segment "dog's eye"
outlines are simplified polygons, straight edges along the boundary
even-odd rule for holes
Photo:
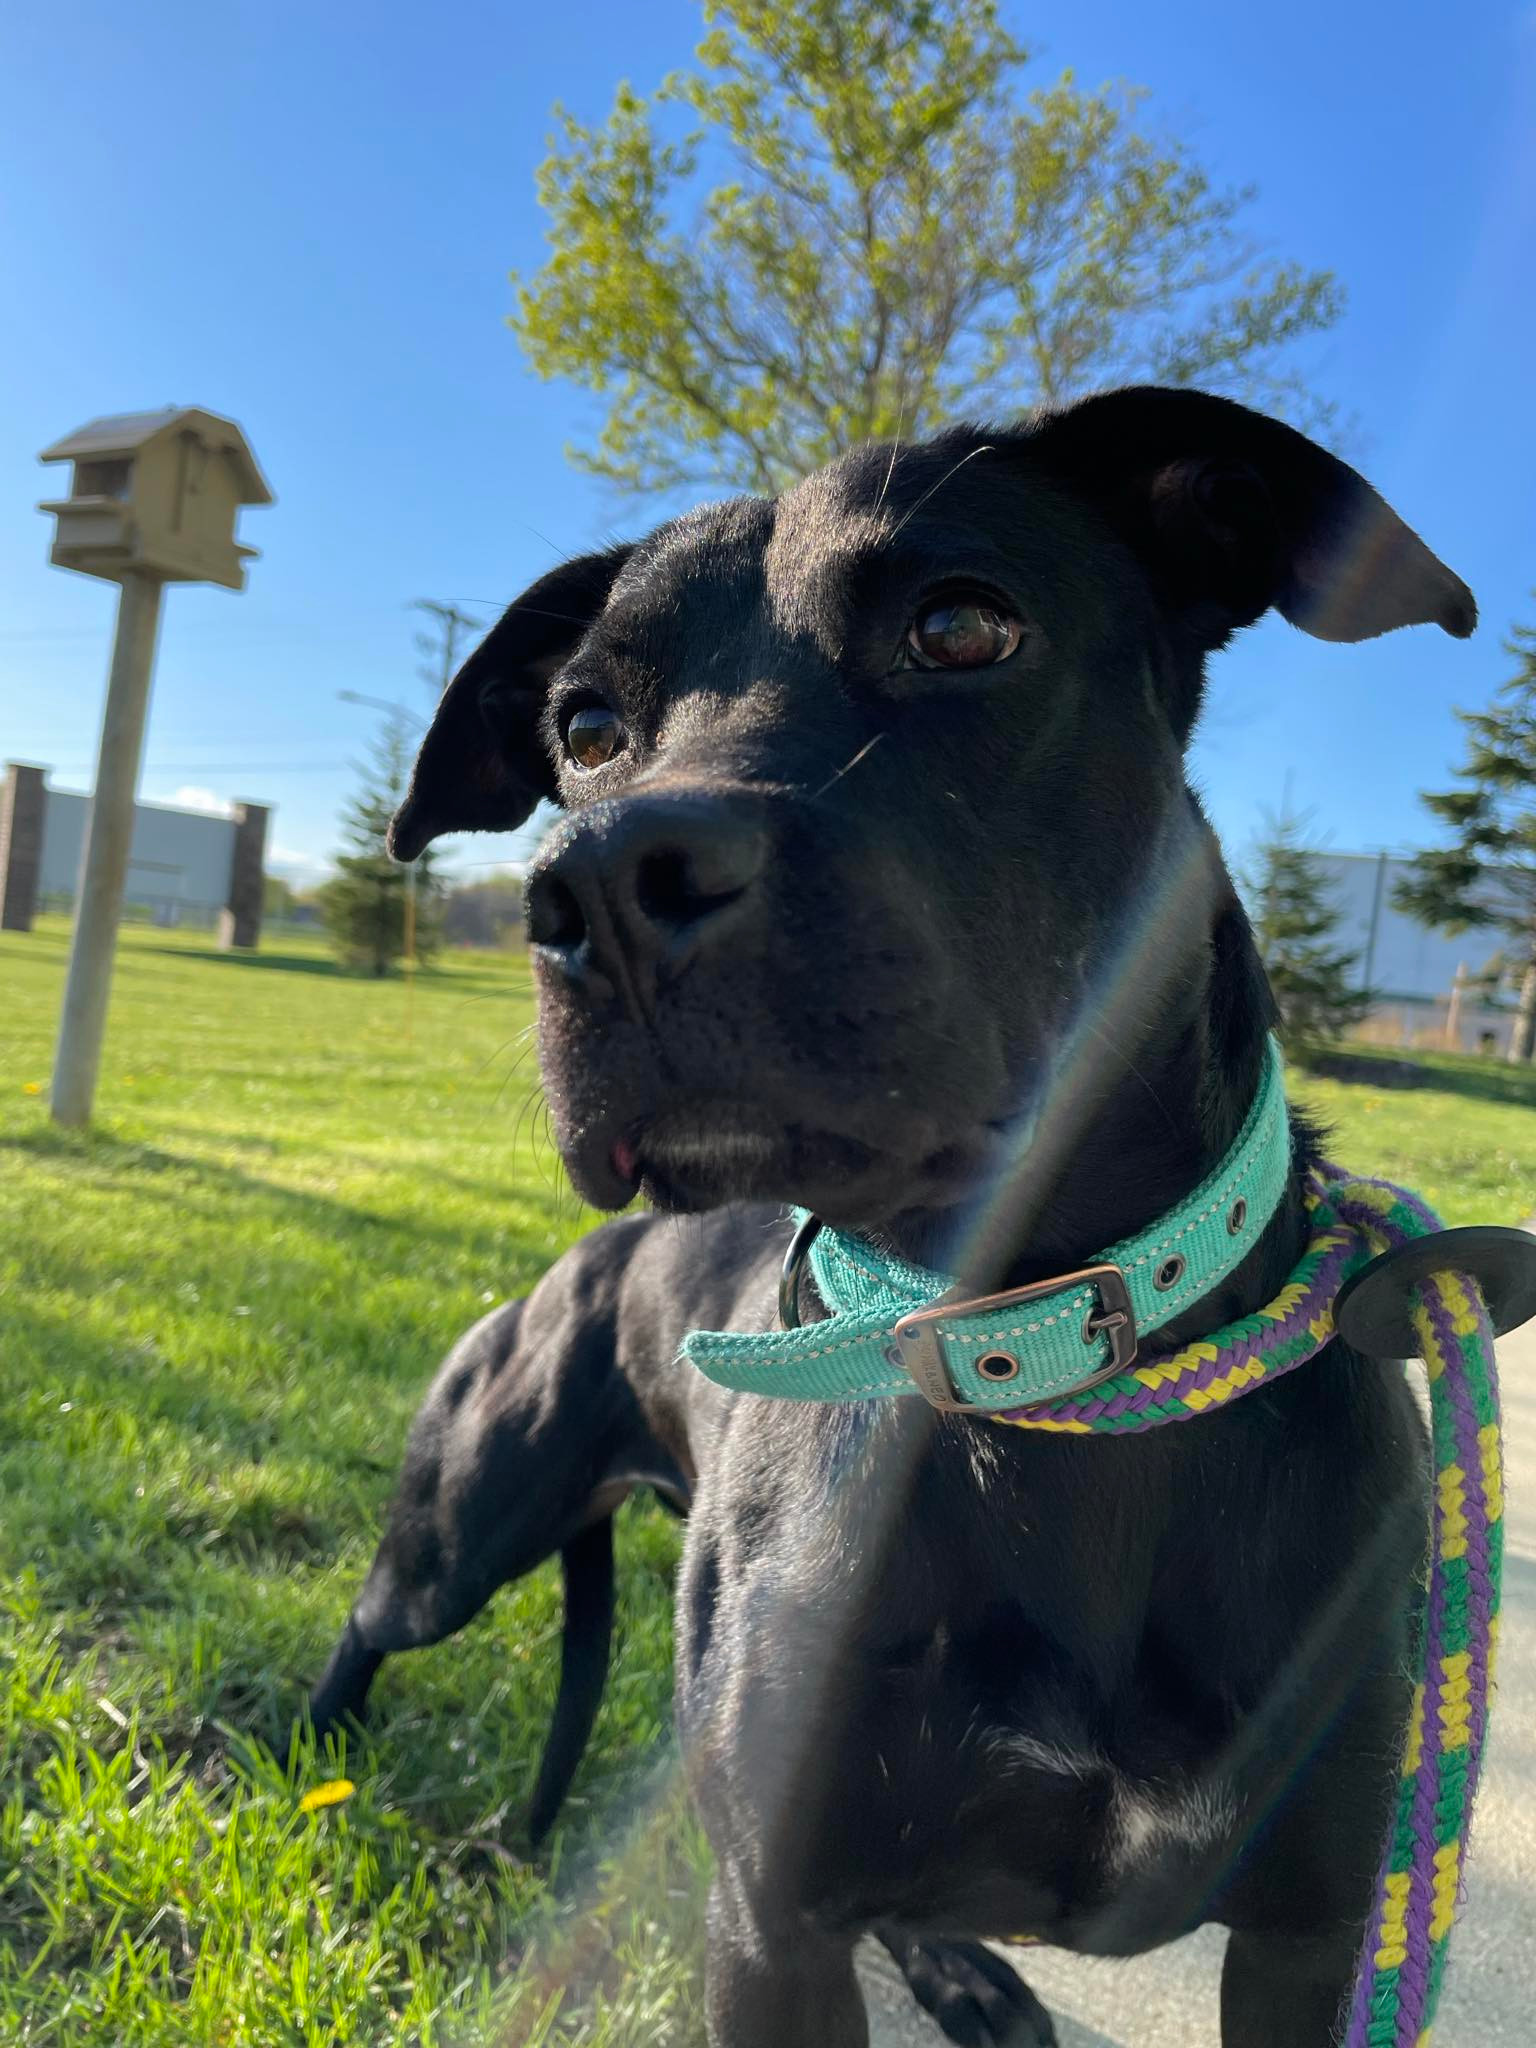
[[[565,727],[565,744],[568,755],[577,766],[590,770],[604,765],[623,749],[627,736],[623,723],[615,712],[605,705],[591,704],[579,708],[570,715]]]
[[[972,669],[992,665],[1009,657],[1017,648],[1023,633],[1020,623],[987,598],[979,595],[947,598],[924,607],[907,631],[906,645],[909,656],[924,668]]]

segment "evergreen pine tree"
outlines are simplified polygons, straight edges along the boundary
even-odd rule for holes
[[[1536,1047],[1536,626],[1516,625],[1504,645],[1517,670],[1498,690],[1486,712],[1456,711],[1468,735],[1465,761],[1452,771],[1463,786],[1443,792],[1422,792],[1422,802],[1453,832],[1450,845],[1421,853],[1393,893],[1396,906],[1427,925],[1450,932],[1487,928],[1503,934],[1502,970],[1519,991],[1519,1008],[1508,1057],[1516,1062],[1530,1060]]]
[[[412,750],[403,720],[391,717],[372,744],[369,763],[360,768],[363,786],[342,812],[342,828],[349,850],[336,856],[337,875],[319,891],[324,919],[339,958],[348,966],[381,977],[405,954],[407,869],[391,859],[386,849],[386,829],[406,789]],[[429,849],[415,861],[415,958],[425,960],[436,950],[441,930],[440,898],[442,886]]]
[[[1358,982],[1358,955],[1333,943],[1342,914],[1331,899],[1317,849],[1306,842],[1303,820],[1288,812],[1267,814],[1249,887],[1256,942],[1278,1004],[1287,1040],[1301,1044],[1331,1041],[1363,1018],[1373,998]]]

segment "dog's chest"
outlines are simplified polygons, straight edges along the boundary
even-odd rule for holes
[[[878,1538],[882,1493],[858,1487],[859,1444],[793,1491],[778,1483],[768,1527],[724,1545],[714,1630],[696,1671],[683,1670],[686,1707],[703,1709],[759,1840],[793,1820],[793,1885],[805,1906],[832,1922],[962,1926],[999,1936],[1037,1932],[1065,1944],[1112,1953],[1173,1936],[1193,1920],[1240,1822],[1241,1793],[1227,1768],[1237,1714],[1210,1637],[1232,1641],[1212,1589],[1191,1581],[1183,1559],[1177,1595],[1167,1594],[1139,1473],[1110,1441],[1083,1498],[1072,1470],[1057,1472],[1051,1514],[1014,1495],[1005,1474],[933,1460],[911,1475],[903,1520]]]
[[[1094,1679],[1017,1627],[1008,1646],[995,1617],[983,1640],[968,1640],[939,1628],[919,1663],[864,1661],[853,1712],[841,1726],[834,1767],[819,1774],[823,1809],[809,1878],[826,1906],[852,1908],[853,1916],[922,1924],[960,1908],[975,1929],[998,1935],[1038,1933],[1095,1953],[1131,1951],[1181,1932],[1193,1914],[1204,1879],[1239,1829],[1240,1791],[1226,1769],[1216,1706],[1181,1722],[1167,1694],[1163,1672],[1126,1671],[1112,1693],[1097,1694]]]

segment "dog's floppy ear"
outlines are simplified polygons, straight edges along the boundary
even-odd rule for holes
[[[525,821],[541,798],[556,796],[554,776],[540,736],[539,724],[548,678],[568,657],[606,601],[631,548],[623,546],[573,559],[545,575],[510,606],[449,684],[417,756],[408,792],[390,826],[389,851],[398,861],[413,861],[434,838],[449,832],[511,829]]]
[[[1131,386],[1037,416],[1020,430],[1029,458],[1099,505],[1151,569],[1161,590],[1200,644],[1211,649],[1273,605],[1291,622],[1321,639],[1354,642],[1412,623],[1435,623],[1459,638],[1474,631],[1477,607],[1467,586],[1442,564],[1357,472],[1302,434],[1232,401],[1190,390]]]

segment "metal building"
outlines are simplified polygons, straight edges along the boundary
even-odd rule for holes
[[[225,945],[255,946],[260,934],[263,864],[271,806],[238,802],[227,816],[138,801],[135,805],[125,897],[126,914],[164,926],[190,925],[218,930]],[[86,794],[48,788],[43,767],[11,762],[0,785],[0,928],[27,931],[37,910],[71,910],[78,882],[90,799]]]
[[[1511,1004],[1490,1004],[1470,988],[1453,1004],[1459,970],[1475,978],[1501,946],[1501,934],[1485,927],[1451,936],[1426,927],[1392,906],[1394,884],[1409,873],[1409,859],[1382,852],[1371,854],[1321,853],[1316,857],[1341,915],[1336,944],[1356,954],[1359,985],[1376,991],[1376,1000],[1360,1034],[1384,1043],[1446,1045],[1453,1035],[1460,1050],[1506,1050],[1512,1022]]]

